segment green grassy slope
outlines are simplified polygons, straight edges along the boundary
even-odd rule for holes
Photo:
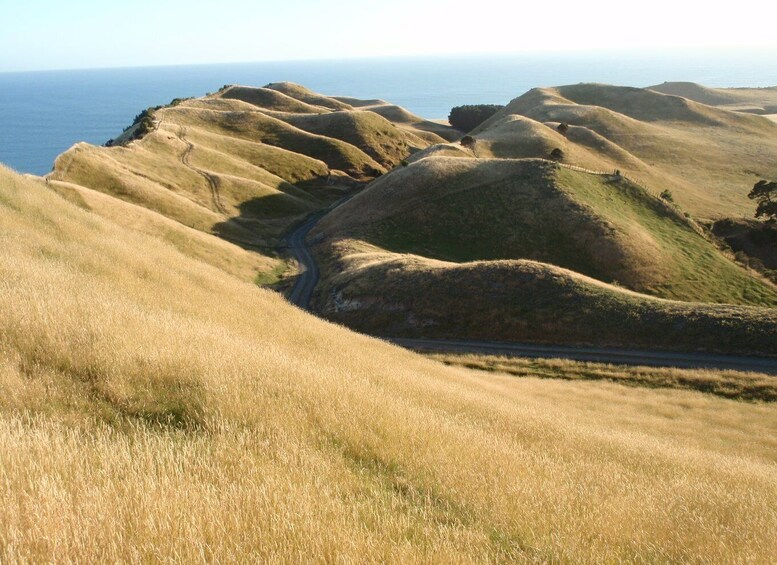
[[[530,259],[563,267],[608,282],[614,282],[631,289],[677,300],[763,305],[777,305],[777,289],[727,258],[675,209],[631,182],[569,170],[543,160],[495,160],[452,158],[427,158],[395,171],[372,184],[368,189],[323,220],[318,230],[330,236],[360,237],[390,251],[414,253],[432,258],[458,262],[504,259]]]

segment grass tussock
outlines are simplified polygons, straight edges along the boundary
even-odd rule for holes
[[[637,387],[693,390],[735,400],[754,402],[777,402],[777,379],[770,375],[735,371],[624,366],[557,359],[535,359],[486,355],[428,353],[428,357],[446,364],[491,372],[505,373],[514,376],[574,380],[607,381],[624,385]]]
[[[683,391],[645,390],[600,383],[511,378],[448,367],[312,318],[275,295],[183,255],[170,245],[117,226],[62,199],[39,182],[0,169],[0,523],[0,562],[288,561],[431,562],[643,561],[768,562],[777,532],[777,413],[772,405],[751,405]]]

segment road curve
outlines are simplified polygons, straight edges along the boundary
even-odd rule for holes
[[[300,271],[293,288],[288,298],[291,302],[301,308],[308,310],[313,291],[319,279],[319,268],[308,247],[305,240],[308,234],[323,216],[323,214],[319,214],[310,218],[294,230],[288,238],[288,246],[297,260],[300,267]]]
[[[445,353],[465,353],[532,358],[553,358],[624,365],[746,371],[777,375],[777,358],[660,351],[530,344],[468,340],[421,339],[382,337],[387,341],[405,348],[417,351],[431,351]],[[306,243],[307,235],[327,213],[350,198],[344,197],[325,210],[310,217],[292,232],[287,241],[300,266],[301,271],[289,296],[290,302],[309,311],[311,297],[320,275],[319,268]]]
[[[310,216],[287,237],[287,246],[293,253],[300,267],[300,272],[288,297],[291,302],[301,308],[308,310],[313,291],[319,279],[319,268],[306,243],[306,238],[309,233],[324,216],[351,198],[354,194],[350,194],[341,198],[322,211],[317,212]]]

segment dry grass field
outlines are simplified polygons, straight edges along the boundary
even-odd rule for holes
[[[449,367],[315,319],[270,293],[176,250],[172,245],[117,225],[62,199],[42,182],[0,169],[0,522],[0,561],[5,562],[405,562],[718,562],[770,563],[777,532],[777,413],[774,405],[745,403],[691,391],[643,389],[615,384],[511,377]]]

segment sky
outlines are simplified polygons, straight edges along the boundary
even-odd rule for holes
[[[0,7],[0,72],[10,71],[241,62],[478,53],[634,49],[688,47],[760,47],[777,52],[777,35],[773,31],[777,16],[777,2],[742,0],[721,11],[710,0],[652,0],[636,3],[625,0],[546,0],[542,2],[491,0],[393,0],[386,2],[343,0],[275,0],[271,2],[260,0],[137,0],[118,2],[99,0],[2,0]]]

